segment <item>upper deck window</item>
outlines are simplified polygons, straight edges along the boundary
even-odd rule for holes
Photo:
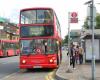
[[[50,25],[53,21],[53,11],[51,10],[24,10],[26,11],[21,11],[21,24],[35,24],[46,23],[50,23]]]

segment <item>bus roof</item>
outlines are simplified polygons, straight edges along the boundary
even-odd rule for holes
[[[45,10],[49,10],[47,9],[52,10],[54,9],[47,7],[35,7],[33,8],[25,8],[20,10],[20,11],[31,10],[40,10],[38,9],[42,10],[40,9]]]

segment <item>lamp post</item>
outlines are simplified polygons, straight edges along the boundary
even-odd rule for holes
[[[82,43],[83,41],[83,37],[82,39],[83,33],[83,27],[82,25],[81,34],[81,39],[80,37],[81,41],[80,39],[81,43],[81,47],[83,47]]]
[[[68,60],[68,68],[67,72],[70,73],[72,73],[72,70],[70,68],[70,52],[71,54],[70,49],[70,11],[68,14],[68,51],[69,55]]]
[[[91,0],[87,2],[84,4],[89,4],[90,6],[90,25],[92,29],[92,80],[95,80],[95,60],[94,47],[94,0]]]
[[[93,15],[94,11],[94,0],[90,0],[92,1],[92,5],[91,3],[92,7],[91,12],[91,21],[92,33],[92,80],[95,80],[95,60],[94,47],[94,13]]]

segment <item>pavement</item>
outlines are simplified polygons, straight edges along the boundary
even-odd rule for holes
[[[56,78],[59,78],[56,80],[92,80],[92,74],[91,61],[90,63],[86,63],[79,65],[81,64],[76,64],[76,69],[74,69],[70,66],[69,68],[68,64],[68,60],[69,61],[67,57],[67,60],[63,61],[58,69],[56,73]],[[96,63],[95,72],[95,80],[100,80],[100,62],[98,63]],[[70,72],[68,72],[69,69]]]

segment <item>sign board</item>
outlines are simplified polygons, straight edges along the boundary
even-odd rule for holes
[[[78,23],[78,14],[75,12],[71,12],[70,15],[70,23]]]
[[[71,17],[76,18],[77,17],[77,13],[76,12],[72,12],[71,15]]]
[[[0,26],[0,30],[4,29],[4,26]]]

